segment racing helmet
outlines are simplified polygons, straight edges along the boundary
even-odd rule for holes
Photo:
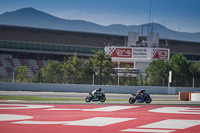
[[[143,93],[146,91],[142,88],[141,91]]]
[[[98,88],[98,91],[101,91],[101,88]]]

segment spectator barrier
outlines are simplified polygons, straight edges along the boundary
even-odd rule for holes
[[[165,87],[158,87],[150,86],[152,87],[134,86],[127,86],[101,85],[93,85],[75,84],[58,84],[40,83],[14,83],[4,82],[0,82],[0,90],[17,91],[43,91],[62,92],[89,92],[95,89],[100,87],[106,93],[128,93],[126,94],[134,93],[138,90],[144,88],[146,91],[147,92],[151,94],[179,94],[179,91],[187,91],[200,92],[200,88],[181,88],[169,87],[171,88]]]

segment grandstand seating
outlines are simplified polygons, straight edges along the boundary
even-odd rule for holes
[[[40,70],[44,65],[42,61],[42,60],[38,60],[36,61],[39,68]]]
[[[28,66],[27,73],[28,77],[31,78],[41,69],[46,65],[47,65],[47,61],[43,60],[24,59],[10,58],[0,58],[0,78],[10,78],[12,77],[12,73],[17,70],[16,69],[17,67]]]
[[[0,67],[3,67],[3,65],[0,59]]]
[[[6,71],[8,75],[8,77],[11,77],[12,76],[12,72],[13,72],[12,68],[8,67],[5,67]]]
[[[8,77],[8,74],[5,68],[6,67],[0,67],[0,77]]]
[[[48,59],[50,58],[54,60],[55,58],[55,60],[59,58],[60,60],[58,61],[62,61],[62,59],[57,55],[69,53],[68,54],[73,56],[74,52],[79,53],[79,55],[88,57],[89,56],[93,55],[94,51],[100,50],[104,50],[103,49],[102,47],[95,47],[80,45],[79,46],[75,45],[70,45],[63,44],[45,43],[31,42],[21,41],[1,40],[0,41],[0,47],[1,49],[7,51],[9,48],[9,51],[14,51],[16,52],[10,54],[10,55],[14,55],[14,58],[6,57],[0,57],[0,76],[1,78],[6,77],[11,77],[13,72],[15,72],[17,67],[28,66],[28,70],[27,71],[28,77],[32,78],[41,68],[48,64],[46,60],[42,60],[44,57]],[[46,55],[38,59],[39,56],[35,53],[44,54]],[[74,40],[78,41],[76,39],[72,39],[68,38],[69,42],[71,40],[73,44]],[[56,53],[52,58],[52,53]],[[80,41],[84,37],[81,37]],[[93,42],[92,42],[90,43],[95,43]]]
[[[10,58],[6,58],[6,59],[11,66],[14,67],[15,67],[13,60]]]
[[[13,64],[15,67],[22,67],[22,65],[19,59],[10,59],[10,60]]]
[[[21,62],[22,66],[29,66],[29,65],[25,59],[20,59],[20,64]]]
[[[35,73],[40,70],[40,69],[36,60],[30,59],[28,60],[31,70],[32,68],[33,73]]]
[[[43,66],[47,66],[48,64],[49,63],[45,60],[42,60],[43,64]],[[63,63],[62,61],[61,63]]]
[[[27,72],[28,77],[34,77],[34,73],[30,67],[29,69],[28,67]]]

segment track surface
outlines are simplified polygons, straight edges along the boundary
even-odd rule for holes
[[[86,96],[88,96],[88,93],[82,93],[64,92],[40,92],[22,91],[0,91],[0,95],[19,96],[36,96],[45,97],[64,98],[80,98],[85,99]],[[178,95],[157,95],[153,94],[155,95],[151,95],[152,100],[153,100],[151,104],[171,104],[176,105],[180,104],[185,105],[200,105],[200,103],[199,102],[183,101],[177,101],[178,99]],[[84,100],[80,101],[25,101],[1,100],[0,103],[8,103],[12,102],[23,103],[34,103],[38,104],[42,103],[49,104],[55,104],[59,103],[66,104],[72,103],[73,104],[85,104],[85,102]],[[124,101],[110,101],[108,100],[104,103],[107,104],[129,104],[128,101],[128,100],[131,96],[131,94],[120,94],[110,93],[106,93],[106,98],[109,99],[124,99]],[[92,102],[91,104],[93,104]],[[96,104],[95,102],[94,104]]]
[[[0,103],[0,132],[3,133],[66,133],[84,133],[88,132],[97,133],[101,132],[104,133],[111,133],[144,132],[154,132],[167,133],[171,132],[176,133],[200,133],[200,106],[166,105],[98,105],[92,104],[88,105],[70,104],[14,104]]]
[[[84,98],[89,94],[87,93],[81,93],[65,92],[40,92],[24,91],[0,91],[0,95],[18,96],[35,96],[46,97],[63,98]],[[151,95],[152,99],[157,100],[178,100],[178,95]],[[106,98],[109,99],[129,99],[130,96],[131,98],[131,94],[122,94],[106,93]]]

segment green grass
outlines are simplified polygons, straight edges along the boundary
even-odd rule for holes
[[[47,97],[31,96],[0,96],[0,100],[16,100],[31,101],[85,101],[85,99],[81,98],[53,98]],[[107,101],[127,101],[127,99],[107,99]]]
[[[53,98],[45,97],[31,96],[0,96],[0,100],[17,100],[32,101],[82,101],[85,99],[77,98]]]

